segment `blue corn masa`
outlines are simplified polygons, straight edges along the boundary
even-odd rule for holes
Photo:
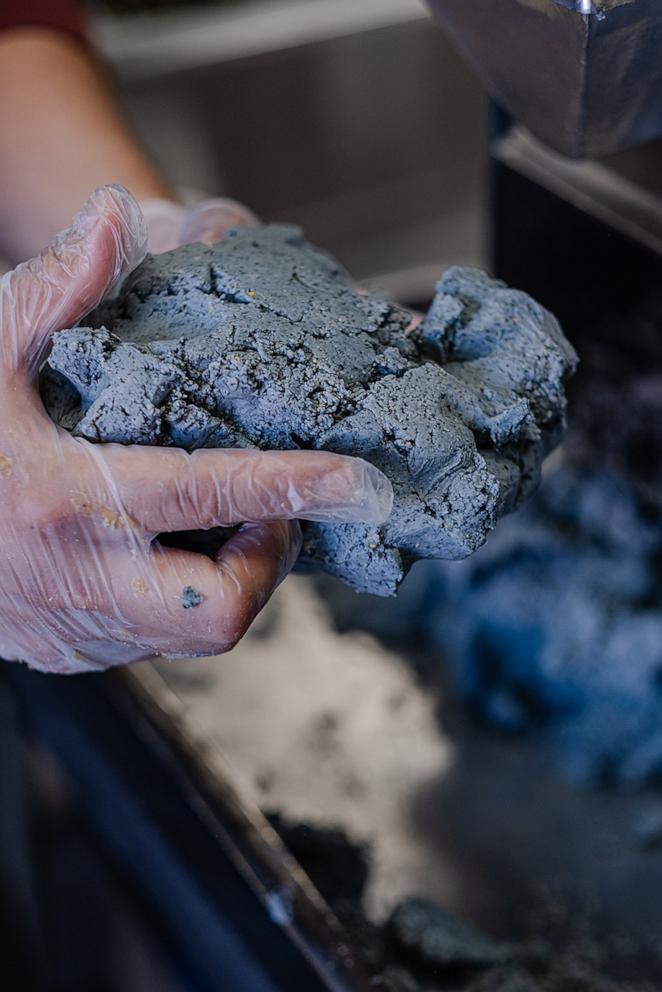
[[[75,434],[93,441],[204,447],[318,449],[359,456],[378,466],[392,481],[396,500],[390,519],[381,525],[307,523],[300,564],[333,573],[358,590],[392,595],[413,562],[420,558],[462,559],[481,546],[501,515],[515,508],[537,483],[543,458],[564,427],[566,377],[574,370],[577,358],[554,317],[530,298],[475,270],[450,268],[439,282],[431,308],[420,326],[408,335],[409,315],[384,299],[356,293],[351,279],[334,258],[307,244],[298,228],[274,225],[257,229],[239,228],[215,246],[189,245],[159,256],[148,256],[114,296],[95,311],[83,326],[56,333],[41,391],[52,417]]]
[[[187,609],[195,607],[199,605],[203,602],[204,598],[193,586],[186,586],[182,592],[181,601],[183,608]]]

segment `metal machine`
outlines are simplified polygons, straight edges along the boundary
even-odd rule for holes
[[[615,363],[623,376],[628,366],[655,367],[659,352],[656,326],[662,315],[659,287],[662,273],[662,58],[662,7],[650,0],[433,0],[429,1],[436,20],[447,30],[481,77],[494,101],[490,145],[491,267],[505,280],[526,289],[556,312],[583,355],[583,369],[574,390],[578,398],[596,365],[596,350],[601,350],[600,368]]]
[[[662,84],[662,62],[658,54],[662,30],[662,10],[654,0],[445,0],[429,0],[436,18],[445,25],[500,105],[550,147],[570,156],[593,156],[607,154],[657,137],[662,130],[659,95]]]

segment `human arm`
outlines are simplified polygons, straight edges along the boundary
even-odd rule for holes
[[[177,201],[177,194],[145,152],[123,116],[107,71],[87,42],[84,22],[73,0],[44,3],[6,0],[0,15],[0,253],[13,262],[32,256],[65,225],[93,189],[112,182],[129,188],[143,208],[148,227],[149,249],[158,252],[192,240],[217,241],[230,226],[257,220],[245,207],[227,199],[208,200],[187,212]]]
[[[145,155],[120,112],[105,71],[91,50],[66,32],[46,27],[18,26],[0,32],[0,251],[13,262],[32,256],[66,224],[94,188],[109,183],[119,183],[130,189],[137,200],[176,199],[172,189]]]

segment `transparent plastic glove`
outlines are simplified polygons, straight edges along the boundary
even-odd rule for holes
[[[200,241],[206,244],[212,244],[221,240],[230,228],[237,226],[258,224],[259,220],[249,209],[236,201],[225,198],[206,199],[191,209],[164,199],[153,199],[142,201],[141,206],[147,227],[149,252],[157,254],[171,250],[182,245]]]
[[[120,664],[161,653],[179,655],[219,653],[233,647],[293,563],[301,546],[297,518],[333,521],[378,521],[388,515],[392,499],[390,485],[376,469],[359,460],[319,452],[185,451],[136,446],[94,445],[73,437],[52,422],[42,407],[36,380],[52,331],[79,321],[144,254],[145,236],[141,212],[132,197],[119,186],[97,190],[70,228],[37,258],[21,265],[0,279],[0,658],[21,659],[46,672],[74,672]],[[213,561],[204,556],[161,546],[154,538],[158,533],[242,524]]]

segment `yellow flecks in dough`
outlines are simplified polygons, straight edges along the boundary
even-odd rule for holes
[[[0,476],[5,478],[11,476],[13,471],[13,457],[4,454],[0,454]]]

